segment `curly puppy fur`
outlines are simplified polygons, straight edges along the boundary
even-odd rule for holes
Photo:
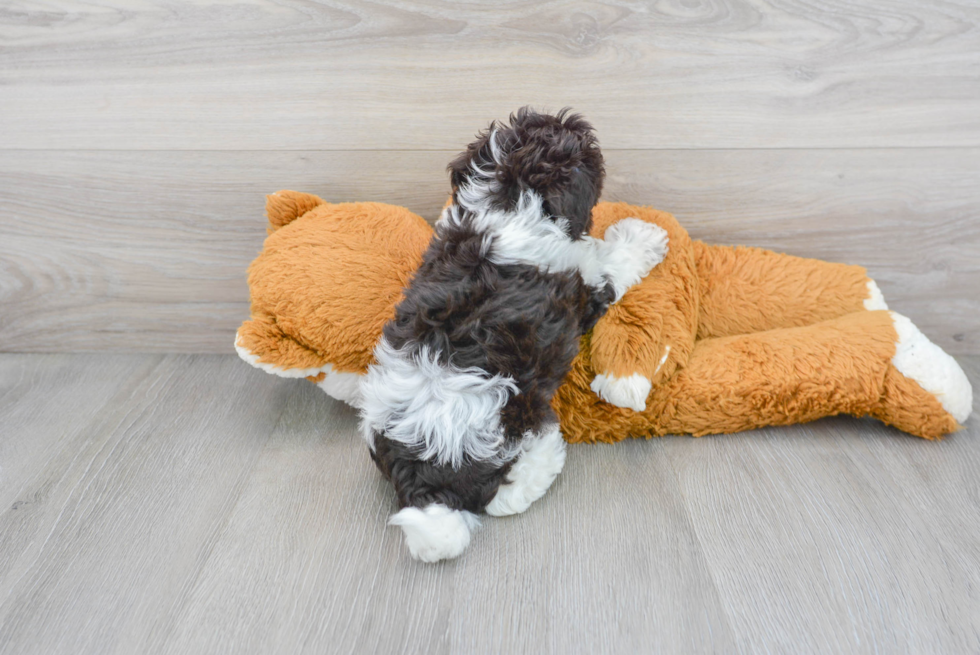
[[[649,246],[659,235],[645,233],[645,243],[626,240],[616,246],[587,236],[604,177],[603,158],[590,124],[566,110],[548,116],[523,107],[505,123],[493,123],[449,165],[453,194],[420,266],[387,326],[362,386],[362,431],[377,467],[393,482],[401,510],[390,521],[404,529],[412,556],[429,561],[457,556],[469,541],[469,530],[503,485],[522,484],[509,475],[526,439],[535,440],[558,423],[549,403],[577,354],[580,340],[625,288],[647,273],[664,253]],[[520,511],[544,493],[564,463],[564,442],[559,439],[543,482],[540,471],[527,486],[535,496],[515,505]],[[621,271],[623,261],[633,262],[631,271]]]

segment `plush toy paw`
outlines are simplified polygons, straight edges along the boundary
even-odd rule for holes
[[[605,268],[616,292],[615,302],[619,301],[629,287],[641,281],[658,264],[662,262],[668,251],[668,233],[658,226],[636,218],[624,218],[611,225],[606,231],[603,240],[612,246]]]
[[[591,388],[603,401],[621,408],[627,408],[640,413],[645,409],[646,399],[652,388],[651,381],[638,373],[624,377],[617,377],[611,374],[602,374],[596,375],[591,384]]]
[[[487,513],[493,516],[503,516],[522,513],[535,501],[544,495],[564,466],[566,454],[564,441],[557,424],[543,431],[539,436],[525,438],[522,454],[508,474],[508,483],[500,486],[497,493],[486,509]]]
[[[863,302],[864,308],[869,311],[882,310],[887,310],[888,308],[882,293],[874,280],[869,278],[867,282],[868,296]]]
[[[960,424],[964,423],[972,412],[973,393],[971,385],[966,375],[955,359],[929,340],[907,317],[892,311],[890,313],[898,339],[892,363],[904,376],[915,381],[923,389],[935,396],[945,410]]]
[[[590,385],[591,390],[604,401],[618,407],[631,409],[637,412],[642,412],[645,408],[647,398],[652,388],[653,381],[638,372],[628,376],[618,377],[610,373],[597,374]],[[654,372],[654,379],[668,359],[671,351],[671,346],[667,345]]]
[[[413,558],[426,562],[432,562],[457,557],[469,546],[471,530],[479,526],[479,521],[475,515],[467,511],[453,510],[443,504],[433,503],[422,509],[415,507],[407,507],[394,514],[389,520],[389,525],[398,525],[404,533],[406,544]]]

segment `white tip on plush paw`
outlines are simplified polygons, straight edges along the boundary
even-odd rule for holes
[[[863,302],[864,308],[869,311],[880,310],[887,310],[888,308],[882,293],[873,279],[868,279],[867,284],[868,292],[868,296]]]
[[[619,300],[630,286],[638,283],[657,265],[662,262],[668,251],[668,234],[663,228],[636,218],[623,218],[606,229],[603,239],[607,244],[615,245],[615,250],[606,268],[617,295],[615,301]]]
[[[557,424],[542,431],[540,435],[526,437],[522,446],[522,453],[508,474],[508,483],[501,486],[486,510],[491,516],[503,516],[522,513],[535,501],[544,495],[564,466],[566,454],[566,446]]]
[[[639,413],[645,409],[646,400],[652,388],[651,381],[638,373],[625,377],[619,377],[603,374],[596,375],[591,384],[591,389],[604,401],[618,407],[628,408]]]
[[[401,527],[405,536],[405,541],[413,558],[426,562],[434,562],[455,557],[461,554],[469,544],[471,531],[479,526],[479,521],[474,514],[466,511],[453,510],[443,504],[430,504],[423,509],[407,507],[394,514],[389,520],[389,524]]]
[[[908,318],[895,312],[890,312],[898,338],[892,363],[902,374],[918,383],[922,388],[936,396],[946,411],[950,413],[957,422],[964,423],[972,412],[972,388],[966,375],[955,359],[929,340]]]

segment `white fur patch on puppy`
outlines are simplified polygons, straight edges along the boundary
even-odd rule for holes
[[[498,143],[497,130],[493,129],[489,135],[488,142],[491,152],[492,162],[483,162],[478,164],[475,157],[470,166],[471,174],[468,181],[457,190],[457,199],[460,205],[472,212],[479,215],[485,214],[490,211],[490,197],[499,191],[500,184],[496,177],[496,169],[502,165],[503,159],[503,154]],[[450,216],[444,212],[440,220]]]
[[[542,213],[540,196],[530,191],[521,195],[516,212],[483,215],[474,220],[473,227],[492,236],[489,258],[497,264],[521,263],[535,266],[544,271],[562,271],[577,270],[589,286],[601,286],[610,280],[617,294],[615,301],[619,300],[629,287],[638,282],[663,260],[668,250],[668,235],[662,228],[635,218],[622,219],[607,229],[603,240],[586,235],[574,241],[565,232],[567,223],[562,217],[551,221]]]
[[[964,423],[972,412],[972,388],[966,375],[955,359],[929,340],[908,318],[892,311],[890,312],[898,338],[892,363],[902,374],[918,383],[923,389],[933,394],[958,423]]]
[[[451,206],[445,218],[445,226],[461,226],[465,219],[467,226],[486,236],[486,256],[493,262],[499,264],[522,264],[534,266],[546,271],[580,270],[586,281],[590,281],[589,265],[594,267],[596,240],[588,237],[574,242],[566,232],[567,220],[560,217],[553,220],[544,214],[542,197],[533,191],[526,191],[521,194],[514,211],[491,210],[473,214],[461,214],[455,206]]]
[[[617,377],[611,374],[597,374],[590,385],[593,392],[606,402],[618,407],[630,409],[637,412],[642,412],[645,408],[646,399],[652,388],[652,382],[637,372],[627,377]]]
[[[867,284],[868,292],[869,296],[863,302],[864,308],[869,311],[880,310],[887,310],[888,307],[879,288],[874,280],[869,278]]]
[[[505,516],[524,512],[532,503],[544,495],[564,466],[566,455],[566,445],[557,424],[553,424],[535,436],[525,436],[522,446],[522,453],[508,474],[508,483],[501,485],[497,493],[486,509],[487,513],[493,516]]]
[[[663,228],[636,218],[624,218],[611,225],[604,234],[604,243],[608,246],[603,253],[604,273],[609,276],[616,292],[615,302],[619,301],[629,288],[642,280],[658,264],[662,262],[668,251],[668,234]]]
[[[526,264],[551,272],[577,270],[589,286],[600,286],[611,280],[619,301],[629,287],[637,283],[662,261],[668,250],[668,235],[662,228],[636,218],[624,218],[608,228],[604,240],[587,236],[574,240],[566,233],[567,221],[559,216],[553,220],[544,214],[541,196],[528,190],[521,195],[513,212],[488,210],[482,213],[462,215],[454,205],[444,214],[439,226],[460,226],[465,219],[471,228],[487,236],[487,257],[496,264]]]
[[[373,449],[374,432],[385,434],[386,438],[416,448],[419,458],[459,467],[466,455],[475,460],[507,459],[512,453],[502,452],[504,437],[500,421],[500,411],[511,396],[520,392],[513,378],[498,375],[493,376],[478,368],[461,369],[440,364],[434,354],[423,348],[416,356],[394,349],[383,338],[376,347],[374,353],[377,363],[371,366],[361,385],[361,434]]]
[[[406,507],[390,517],[388,524],[401,527],[405,537],[405,542],[413,558],[426,562],[434,562],[455,557],[461,554],[470,543],[471,530],[479,526],[479,521],[475,515],[467,511],[453,510],[444,505],[436,503],[421,509],[414,507]]]

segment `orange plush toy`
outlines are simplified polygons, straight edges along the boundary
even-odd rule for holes
[[[727,433],[764,426],[798,423],[840,413],[874,417],[914,435],[934,439],[958,429],[972,411],[972,388],[955,360],[927,339],[908,319],[888,309],[877,287],[861,267],[804,259],[755,248],[708,245],[692,240],[671,214],[621,203],[601,203],[595,208],[592,235],[600,238],[613,222],[629,216],[660,225],[669,235],[669,251],[663,262],[621,298],[582,341],[580,353],[553,403],[567,442],[614,442],[632,436]],[[372,362],[372,351],[434,233],[423,219],[401,207],[374,203],[330,204],[311,194],[284,191],[268,197],[269,238],[248,272],[253,316],[237,331],[236,350],[250,364],[284,377],[307,377],[335,398],[357,405],[359,380]]]

